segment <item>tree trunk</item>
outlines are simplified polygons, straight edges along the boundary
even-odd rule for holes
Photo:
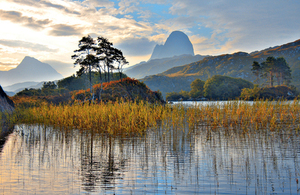
[[[270,72],[270,86],[273,87],[273,72]]]
[[[102,80],[101,70],[99,66],[99,77],[100,81],[99,79],[100,83]]]
[[[92,95],[92,100],[93,98],[93,93],[92,88],[92,84],[91,71],[91,65],[89,65],[89,73],[90,87],[90,92]]]
[[[110,72],[109,65],[107,65],[108,73],[108,82],[110,82]]]

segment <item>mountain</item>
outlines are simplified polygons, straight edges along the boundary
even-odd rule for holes
[[[205,56],[198,55],[192,56],[194,55],[182,55],[180,56],[175,56],[171,58],[156,59],[150,60],[147,62],[143,62],[136,65],[133,66],[135,67],[130,67],[123,72],[128,76],[131,77],[138,79],[140,79],[150,75],[153,75],[161,73],[173,67],[179,66],[202,60]]]
[[[167,58],[175,56],[178,56],[186,54],[189,55],[194,55],[194,51],[193,46],[188,37],[186,34],[180,31],[173,31],[169,36],[166,41],[164,45],[156,45],[154,49],[151,57],[150,60],[156,59]]]
[[[293,42],[259,51],[251,52],[253,53],[237,52],[237,53],[206,57],[202,60],[185,65],[172,68],[160,74],[146,77],[141,80],[152,90],[160,90],[165,97],[166,93],[174,91],[178,92],[182,90],[189,91],[190,89],[190,84],[194,79],[198,78],[204,81],[210,78],[214,75],[221,75],[240,78],[253,82],[256,78],[251,70],[253,61],[257,61],[260,63],[266,60],[266,58],[270,56],[277,57],[284,57],[292,70],[292,85],[296,86],[298,91],[300,90],[300,39]]]
[[[12,92],[14,94],[26,88],[30,89],[31,88],[37,89],[42,87],[43,86],[43,82],[24,82],[22,83],[18,83],[4,87],[3,88],[7,94],[11,96]]]
[[[0,84],[3,86],[14,85],[12,84],[31,81],[36,82],[46,81],[50,81],[60,79],[64,77],[48,64],[44,63],[43,63],[34,58],[27,56],[26,56],[18,66],[14,69],[12,69],[8,71],[0,71]]]
[[[151,57],[149,61],[140,63],[126,69],[125,69],[124,73],[130,77],[139,79],[147,76],[161,73],[173,67],[180,66],[201,60],[206,56],[196,55],[195,57],[193,46],[189,39],[187,35],[180,31],[173,31],[169,36],[166,41],[164,45],[157,45],[154,49]]]

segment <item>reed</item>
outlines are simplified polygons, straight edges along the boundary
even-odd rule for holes
[[[142,101],[138,102],[131,102],[119,101],[117,102],[111,102],[105,103],[101,102],[96,104],[84,104],[62,105],[56,105],[44,103],[37,107],[21,108],[16,111],[14,115],[14,120],[18,123],[28,123],[26,124],[38,123],[66,129],[70,129],[91,130],[96,132],[114,134],[120,134],[125,135],[135,133],[143,133],[149,128],[157,125],[157,121],[161,121],[164,118],[173,117],[171,121],[176,121],[177,125],[182,117],[184,119],[184,113],[179,109],[166,106],[159,104],[150,104],[147,102]]]
[[[206,106],[200,106],[196,105],[192,107],[188,108],[186,115],[187,115],[190,128],[191,126],[204,125],[209,126],[217,128],[231,128],[248,130],[251,129],[257,130],[264,129],[269,129],[272,131],[288,127],[290,128],[299,129],[300,106],[299,101],[294,100],[291,104],[284,101],[261,101],[255,102],[251,105],[245,102],[241,102],[237,101],[225,103],[224,105]]]
[[[169,129],[180,128],[184,130],[186,126],[190,129],[199,129],[199,127],[208,127],[212,130],[219,129],[236,131],[241,129],[241,133],[258,132],[263,129],[267,129],[274,131],[281,129],[299,129],[300,106],[299,101],[295,101],[289,104],[283,101],[261,101],[255,102],[251,105],[247,103],[238,101],[234,101],[218,105],[212,105],[203,106],[195,104],[196,105],[186,108],[181,105],[170,105],[152,104],[143,101],[137,102],[127,102],[120,100],[121,101],[91,104],[55,105],[42,102],[39,106],[29,107],[17,107],[16,111],[10,120],[16,123],[22,123],[31,124],[38,123],[52,126],[67,130],[76,129],[84,131],[92,131],[100,133],[108,133],[114,135],[123,135],[142,134],[153,126],[154,130],[159,125],[163,128]]]

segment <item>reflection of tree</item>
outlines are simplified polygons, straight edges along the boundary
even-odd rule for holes
[[[94,133],[89,134],[81,136],[81,171],[84,189],[89,192],[95,191],[95,187],[101,185],[105,189],[114,189],[115,179],[122,179],[122,173],[124,170],[125,164],[125,160],[123,160],[123,153],[119,151],[121,159],[115,160],[115,153],[114,149],[115,143],[115,138],[110,136],[107,137],[105,136],[94,135]],[[94,142],[97,142],[96,146],[98,146],[98,148],[100,143],[102,147],[95,151],[95,146]],[[96,139],[100,137],[100,141]]]
[[[225,189],[232,193],[264,194],[286,192],[296,193],[298,187],[296,183],[299,179],[299,136],[295,131],[281,130],[274,132],[267,130],[256,131],[239,129],[222,129],[206,127],[183,131],[179,128],[165,129],[157,126],[155,130],[150,130],[141,136],[123,138],[96,134],[92,132],[62,131],[38,127],[28,130],[20,130],[19,134],[15,133],[9,138],[11,156],[29,167],[21,168],[28,171],[19,176],[29,175],[22,180],[27,184],[32,181],[33,171],[35,177],[46,176],[45,172],[55,172],[55,178],[47,179],[46,188],[50,190],[48,183],[55,183],[58,179],[72,186],[74,181],[69,181],[70,177],[63,174],[71,172],[79,187],[87,192],[97,192],[110,191],[118,194],[120,189],[129,194],[131,189],[136,194],[142,194],[146,192],[153,192],[159,194],[158,189],[171,193],[184,194],[183,187],[195,194],[204,189],[209,189],[208,193],[222,193],[221,189]]]

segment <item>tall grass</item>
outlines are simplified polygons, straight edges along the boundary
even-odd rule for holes
[[[222,127],[223,128],[228,128],[232,129],[236,128],[243,129],[244,131],[265,129],[269,129],[272,131],[284,128],[291,128],[299,130],[300,128],[300,123],[299,119],[300,115],[300,102],[295,100],[291,103],[287,103],[286,101],[259,101],[255,102],[251,105],[248,103],[241,101],[235,101],[226,103],[222,105],[208,106],[202,106],[196,105],[192,107],[188,108],[186,115],[188,119],[190,127],[197,125],[204,125],[216,128]]]
[[[32,107],[24,109],[18,109],[13,116],[15,121],[18,123],[41,123],[47,125],[51,125],[62,128],[68,129],[93,130],[91,131],[102,132],[112,134],[121,134],[142,133],[150,127],[157,125],[157,122],[173,114],[178,113],[177,108],[173,108],[159,104],[150,104],[147,102],[128,102],[121,101],[117,102],[111,102],[105,103],[101,102],[97,104],[87,104],[59,105],[47,104],[45,103],[38,107]],[[176,117],[184,118],[184,114]]]
[[[300,105],[298,101],[288,104],[283,101],[274,102],[268,101],[262,101],[256,102],[250,105],[248,103],[235,101],[226,103],[222,105],[212,105],[203,106],[197,105],[187,108],[180,105],[174,106],[157,104],[150,104],[146,102],[130,102],[119,101],[115,102],[92,104],[55,105],[44,103],[36,107],[18,108],[11,119],[17,123],[27,123],[29,124],[38,123],[66,129],[79,129],[83,131],[87,130],[104,133],[127,135],[144,132],[148,129],[163,124],[163,128],[170,127],[182,127],[183,130],[188,125],[190,129],[194,129],[200,126],[205,126],[214,129],[220,128],[225,129],[242,129],[246,133],[250,130],[254,130],[269,129],[273,131],[284,128],[300,129],[300,123],[299,119],[300,113]]]

